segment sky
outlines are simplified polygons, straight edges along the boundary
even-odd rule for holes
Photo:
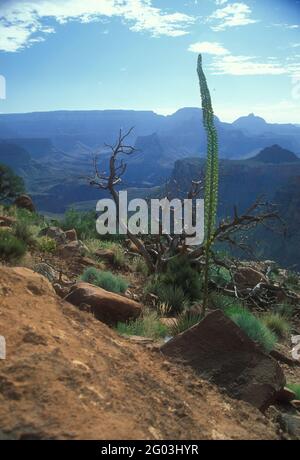
[[[202,52],[204,68],[211,92],[215,114],[223,121],[232,121],[241,116],[254,113],[270,122],[287,123],[300,123],[300,0],[106,0],[0,0],[0,113],[60,110],[131,109],[138,110],[152,110],[161,114],[170,114],[183,107],[200,107],[200,97],[196,70],[197,54]]]

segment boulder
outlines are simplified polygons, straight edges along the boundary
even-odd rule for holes
[[[65,300],[74,305],[79,307],[84,304],[91,306],[91,311],[98,320],[111,326],[115,325],[119,322],[125,322],[137,318],[141,312],[141,305],[134,301],[118,294],[107,291],[103,289],[84,282],[80,282],[72,287],[70,292],[65,299]]]
[[[95,251],[94,255],[102,261],[108,262],[109,264],[113,264],[115,259],[115,255],[113,251],[109,249],[99,249]]]
[[[14,204],[16,207],[25,209],[31,212],[35,212],[36,210],[31,197],[27,195],[23,194],[22,194],[15,199]]]
[[[66,240],[69,241],[77,241],[78,237],[77,239],[77,234],[75,229],[73,229],[65,231]]]
[[[216,310],[205,317],[201,322],[170,340],[161,347],[161,352],[165,355],[181,362],[191,367],[201,376],[212,381],[221,387],[233,398],[244,400],[263,411],[276,400],[279,393],[285,385],[285,378],[282,370],[276,361],[262,350],[260,346],[252,341],[235,323],[223,314],[220,310]]]
[[[54,240],[59,244],[64,244],[66,241],[66,237],[65,233],[61,228],[53,226],[49,227],[47,227],[42,229],[39,234],[39,236],[45,236]]]
[[[258,284],[261,282],[268,283],[267,279],[264,274],[250,267],[239,267],[238,271],[234,274],[234,280],[236,284],[240,287],[246,287],[253,288]]]
[[[78,240],[76,241],[72,241],[60,246],[59,251],[59,255],[63,258],[68,258],[72,257],[83,256],[88,252],[88,248],[84,245],[82,241]]]

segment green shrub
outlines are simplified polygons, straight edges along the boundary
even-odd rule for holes
[[[157,313],[152,311],[145,311],[141,317],[127,323],[118,323],[116,329],[119,334],[128,335],[141,336],[150,338],[157,339],[165,337],[168,333],[168,327],[161,323],[160,319]]]
[[[83,212],[79,212],[74,209],[69,209],[65,214],[63,219],[60,225],[64,231],[75,229],[77,234],[78,238],[82,240],[89,239],[93,239],[98,237],[96,229],[96,213],[93,211]]]
[[[93,267],[88,267],[81,276],[81,280],[97,286],[102,288],[108,291],[118,293],[123,293],[128,289],[128,284],[123,278],[119,277],[108,271],[100,271]]]
[[[300,384],[298,384],[288,383],[286,386],[293,391],[296,395],[296,399],[299,400],[300,400]]]
[[[189,302],[183,290],[180,286],[176,286],[162,283],[158,280],[150,285],[149,291],[155,294],[158,298],[160,303],[165,304],[169,306],[173,312],[178,313],[184,310],[187,306]]]
[[[186,312],[182,312],[174,321],[173,324],[169,326],[169,333],[171,336],[175,336],[181,333],[190,328],[201,321],[202,317],[202,315],[189,312],[190,311],[184,311]]]
[[[284,317],[277,313],[267,313],[262,317],[262,321],[268,328],[271,331],[280,339],[287,338],[290,332],[290,326],[288,322]]]
[[[180,286],[186,296],[192,301],[201,299],[202,295],[202,278],[200,274],[196,269],[192,267],[190,261],[185,257],[177,257],[169,262],[167,266],[166,273],[160,276],[163,283],[167,285]]]
[[[73,208],[69,208],[66,212],[59,226],[65,231],[68,230],[75,229],[77,234],[78,238],[82,240],[91,239],[98,239],[119,242],[125,239],[125,235],[101,235],[101,236],[97,233],[96,226],[97,214],[95,211],[91,211],[81,212]]]
[[[46,236],[42,236],[42,237],[37,238],[37,246],[40,251],[44,253],[55,253],[55,252],[57,248],[57,244],[55,240],[51,238]]]
[[[269,352],[273,349],[276,343],[276,337],[274,333],[269,330],[265,324],[248,311],[244,309],[244,311],[230,315],[230,317],[250,338],[254,341],[262,345],[265,350]]]
[[[149,284],[146,287],[146,292],[150,292],[156,295],[161,303],[164,303],[170,306],[174,312],[178,313],[183,311],[188,304],[201,299],[202,291],[202,282],[200,274],[194,269],[186,258],[182,257],[177,257],[168,264],[165,272],[153,277]]]
[[[26,244],[30,246],[34,245],[35,244],[35,240],[34,236],[33,227],[25,221],[17,221],[15,225],[14,226],[14,233],[17,238],[22,241]]]
[[[25,243],[20,240],[9,231],[4,230],[0,230],[0,259],[6,262],[13,262],[19,260],[25,253],[27,248]]]

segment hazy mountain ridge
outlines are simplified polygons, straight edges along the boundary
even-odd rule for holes
[[[264,199],[277,205],[280,216],[285,224],[287,232],[278,234],[265,229],[260,229],[249,237],[257,256],[267,259],[273,259],[285,266],[299,269],[300,252],[299,237],[300,213],[300,160],[295,155],[295,161],[288,161],[291,153],[285,150],[287,157],[281,157],[279,162],[275,152],[282,156],[282,149],[278,146],[274,146],[270,149],[264,149],[257,157],[246,160],[220,160],[220,178],[218,219],[233,215],[233,207],[237,206],[238,212],[243,213],[259,197],[264,197]],[[177,196],[180,189],[182,196],[185,196],[190,187],[191,180],[199,180],[205,164],[205,160],[198,158],[187,158],[176,162],[170,180],[168,188],[172,195]],[[265,155],[269,155],[270,151],[276,156],[273,163],[265,162]]]

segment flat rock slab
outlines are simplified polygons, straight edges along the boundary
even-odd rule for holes
[[[170,340],[161,347],[161,353],[193,368],[200,376],[213,382],[224,389],[231,397],[243,400],[262,410],[264,410],[277,399],[277,395],[285,385],[285,378],[282,370],[276,361],[262,350],[260,346],[255,343],[230,319],[223,314],[220,310],[216,310],[205,317],[201,322]]]
[[[137,318],[141,313],[142,309],[141,305],[134,301],[118,294],[110,292],[85,282],[80,282],[71,288],[71,291],[64,300],[78,307],[85,305],[91,306],[91,311],[97,319],[106,324],[111,326],[115,325],[119,322],[126,322]]]

